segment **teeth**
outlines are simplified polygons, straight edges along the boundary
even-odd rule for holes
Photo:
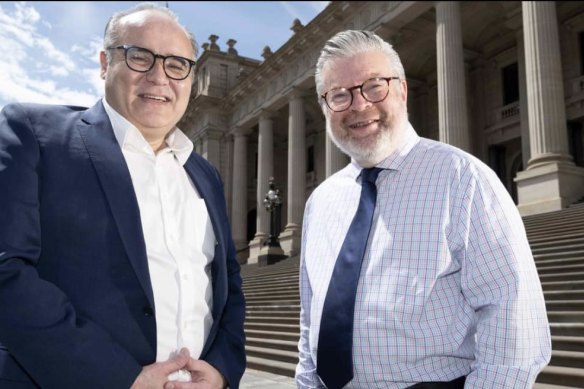
[[[371,120],[364,122],[360,122],[352,124],[351,127],[356,127],[365,126],[370,124],[376,122],[376,120]]]
[[[144,95],[145,99],[146,98],[152,99],[165,102],[168,100],[164,97],[151,95]]]

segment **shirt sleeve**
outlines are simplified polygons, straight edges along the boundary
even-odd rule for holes
[[[312,290],[308,276],[305,259],[306,237],[308,233],[310,214],[309,216],[310,202],[310,198],[306,206],[303,224],[299,280],[300,284],[301,310],[300,315],[300,336],[298,348],[299,350],[299,362],[296,368],[295,380],[299,389],[318,388],[324,388],[316,372],[316,365],[310,350],[310,335],[311,319],[310,315],[311,311]]]
[[[496,175],[485,166],[471,166],[461,176],[458,190],[454,191],[460,197],[453,202],[461,206],[456,210],[457,216],[454,220],[456,240],[461,244],[454,248],[456,255],[461,261],[461,287],[463,295],[475,311],[476,325],[476,337],[475,360],[466,382],[466,388],[532,388],[537,375],[549,362],[551,355],[551,339],[543,293],[522,220],[514,203]]]

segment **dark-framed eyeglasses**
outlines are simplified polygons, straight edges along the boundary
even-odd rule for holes
[[[329,109],[335,112],[341,112],[347,110],[352,105],[353,99],[353,90],[358,89],[365,100],[366,100],[372,103],[376,103],[384,100],[389,95],[389,82],[392,80],[399,80],[399,77],[378,77],[368,79],[360,85],[354,86],[350,88],[335,88],[320,96],[326,103]]]
[[[174,80],[183,80],[188,77],[192,68],[196,63],[196,61],[176,55],[168,55],[168,56],[157,54],[145,48],[129,45],[119,45],[121,46],[108,47],[107,50],[124,50],[125,60],[126,65],[132,70],[137,72],[144,73],[150,71],[153,67],[157,58],[162,59],[163,68],[167,77]]]

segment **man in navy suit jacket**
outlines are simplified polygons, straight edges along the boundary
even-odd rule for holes
[[[243,322],[245,309],[240,275],[229,227],[221,179],[216,169],[192,150],[192,142],[175,126],[186,110],[192,85],[197,43],[166,8],[145,4],[113,16],[106,28],[104,51],[100,52],[101,74],[105,82],[105,98],[90,108],[20,104],[7,105],[0,114],[0,388],[205,388],[238,387],[245,365]]]

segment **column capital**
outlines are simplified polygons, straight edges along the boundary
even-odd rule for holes
[[[265,119],[273,120],[275,119],[277,115],[275,111],[268,109],[261,109],[259,112],[259,120],[267,120]]]
[[[290,101],[297,99],[301,99],[311,94],[308,90],[299,88],[299,87],[294,86],[284,91],[284,94],[286,98]]]
[[[235,137],[248,136],[253,132],[251,128],[234,127],[229,130],[229,135]]]

